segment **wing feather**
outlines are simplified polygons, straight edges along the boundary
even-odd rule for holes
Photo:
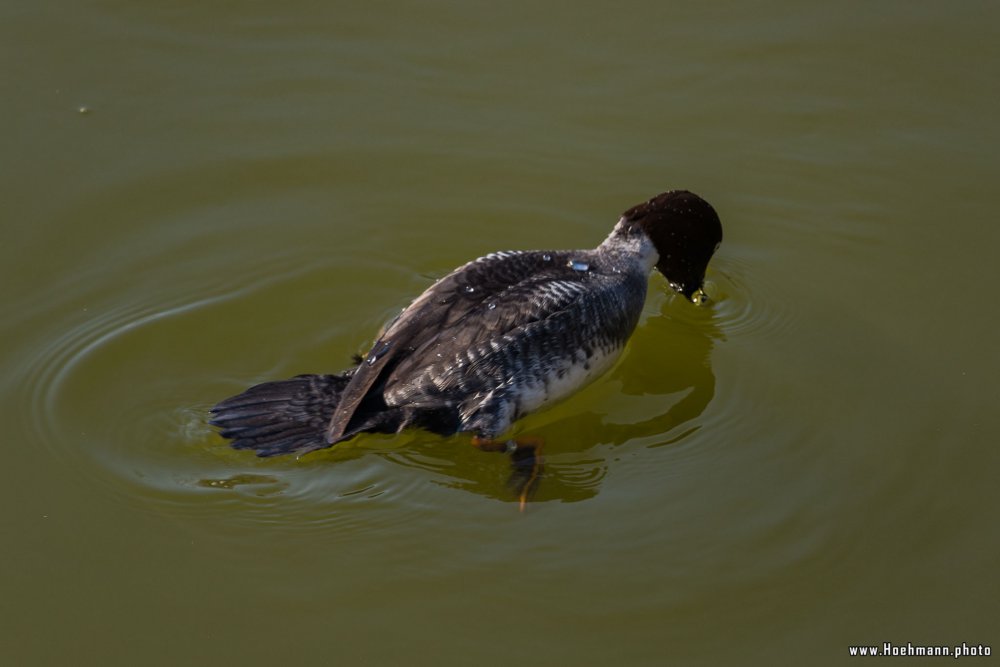
[[[439,360],[438,349],[457,350],[468,349],[535,321],[544,319],[570,306],[583,292],[590,273],[573,268],[568,259],[591,252],[511,251],[488,255],[462,266],[430,286],[387,327],[352,377],[330,422],[327,432],[327,442],[335,442],[350,431],[350,426],[364,400],[388,384],[400,385]]]

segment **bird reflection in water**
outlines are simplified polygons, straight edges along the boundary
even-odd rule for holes
[[[614,391],[626,396],[657,398],[642,403],[663,406],[639,421],[617,423],[606,413],[590,410],[546,421],[544,413],[537,417],[543,422],[530,430],[545,442],[542,463],[527,498],[531,503],[584,501],[596,496],[622,446],[643,440],[648,448],[681,444],[701,427],[696,423],[714,397],[716,380],[711,367],[711,354],[715,341],[723,338],[713,315],[711,302],[698,309],[687,308],[682,319],[668,305],[669,299],[664,302],[660,314],[647,318],[633,336],[620,362],[593,390],[608,382],[616,386]],[[527,471],[515,458],[508,466],[496,459],[479,455],[462,436],[454,437],[454,447],[442,447],[440,438],[422,438],[404,448],[380,454],[397,464],[439,474],[439,484],[503,501],[524,504],[520,494]],[[570,401],[586,397],[580,394]]]

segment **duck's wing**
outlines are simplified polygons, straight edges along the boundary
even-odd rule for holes
[[[596,279],[584,261],[573,259],[585,255],[587,250],[574,253],[538,251],[527,252],[512,251],[491,254],[466,264],[433,284],[386,327],[352,377],[330,422],[326,439],[332,443],[353,432],[351,423],[363,400],[371,391],[380,391],[389,377],[398,383],[400,376],[435,363],[438,348],[444,346],[451,350],[467,349],[537,320],[545,319],[571,306],[585,290],[586,281]]]

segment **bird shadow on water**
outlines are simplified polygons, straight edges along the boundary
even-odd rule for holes
[[[661,306],[660,313],[648,318],[636,331],[620,361],[609,374],[590,387],[551,409],[528,417],[515,426],[514,437],[538,437],[544,442],[541,472],[530,498],[531,502],[578,502],[596,497],[615,460],[629,447],[652,448],[678,445],[702,428],[698,420],[715,396],[716,379],[711,367],[711,353],[716,340],[724,338],[710,307],[696,308],[669,297]],[[507,502],[517,502],[517,461],[502,462],[501,455],[478,451],[464,434],[444,439],[433,437],[419,438],[405,448],[379,454],[395,463],[439,474],[438,484]]]

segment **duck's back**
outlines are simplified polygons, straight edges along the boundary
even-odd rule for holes
[[[595,250],[494,253],[467,264],[434,284],[389,325],[351,379],[331,423],[328,439],[335,442],[372,423],[377,413],[392,414],[395,431],[413,425],[439,432],[471,431],[488,438],[501,434],[516,418],[569,394],[607,369],[617,357],[636,324],[645,297],[647,268],[629,263],[621,263]]]

